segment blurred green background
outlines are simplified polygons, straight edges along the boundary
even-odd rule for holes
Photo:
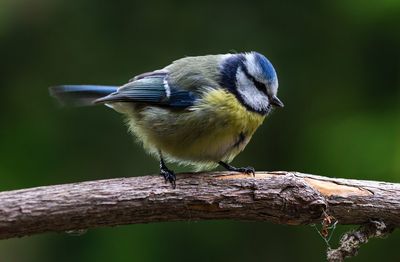
[[[244,152],[234,160],[234,165],[251,165],[260,170],[293,170],[328,176],[400,182],[400,2],[395,0],[369,1],[244,1],[240,2],[224,1],[128,1],[82,0],[78,1],[56,0],[0,0],[0,84],[2,99],[0,106],[0,190],[4,190],[98,179],[158,173],[158,162],[144,153],[127,132],[120,115],[105,107],[79,108],[59,108],[48,95],[47,87],[57,84],[123,84],[134,75],[163,67],[175,59],[185,56],[256,50],[266,55],[276,67],[280,83],[279,95],[287,107],[277,110],[259,130]],[[93,229],[78,237],[62,234],[47,234],[19,239],[0,241],[0,261],[210,261],[323,261],[326,245],[312,227],[286,226],[255,222],[212,221],[198,222],[187,222],[124,226],[113,228]],[[359,255],[351,261],[400,261],[398,231],[385,240],[373,240],[362,248]],[[342,232],[349,227],[340,227],[334,234],[333,247]]]

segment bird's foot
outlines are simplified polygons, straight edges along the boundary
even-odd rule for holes
[[[251,175],[254,177],[255,175],[255,169],[253,167],[249,166],[247,167],[235,168],[236,170],[234,171],[240,172]]]
[[[170,182],[172,186],[173,189],[177,188],[176,187],[176,176],[174,172],[167,167],[162,156],[161,151],[159,152],[160,158],[160,175],[164,177],[165,181],[166,182]]]
[[[164,177],[165,181],[166,182],[170,182],[174,190],[176,187],[176,176],[174,172],[165,167],[160,169],[160,175]]]
[[[254,176],[255,176],[255,170],[254,168],[250,166],[246,167],[242,167],[238,168],[230,165],[224,162],[220,161],[219,164],[226,169],[230,171],[239,172]]]

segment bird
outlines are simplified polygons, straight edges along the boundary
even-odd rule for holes
[[[213,169],[219,165],[228,170],[255,175],[254,167],[236,167],[229,164],[244,149],[257,129],[274,108],[284,107],[283,102],[277,97],[278,85],[277,73],[272,64],[265,56],[255,51],[248,52],[184,57],[175,61],[161,69],[137,75],[122,86],[84,85],[57,85],[49,88],[50,95],[56,98],[62,105],[85,106],[103,104],[126,116],[127,127],[148,153],[158,158],[160,162],[160,175],[175,188],[176,184],[176,173],[166,166],[170,162],[193,167],[196,171]]]

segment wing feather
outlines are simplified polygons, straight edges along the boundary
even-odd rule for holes
[[[189,90],[185,90],[176,86],[170,86],[168,82],[168,74],[165,72],[155,71],[154,74],[149,73],[143,74],[135,78],[130,82],[121,87],[115,92],[105,97],[96,100],[95,103],[131,102],[137,102],[165,106],[183,108],[191,106],[197,98],[195,94]]]

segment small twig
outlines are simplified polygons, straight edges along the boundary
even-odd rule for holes
[[[379,238],[384,238],[394,230],[394,226],[388,225],[381,221],[369,221],[371,222],[361,226],[356,230],[345,233],[342,237],[340,241],[340,246],[336,249],[332,249],[328,248],[327,255],[327,262],[342,262],[346,258],[352,257],[357,255],[358,251],[362,244],[367,243],[370,238],[378,237]]]

